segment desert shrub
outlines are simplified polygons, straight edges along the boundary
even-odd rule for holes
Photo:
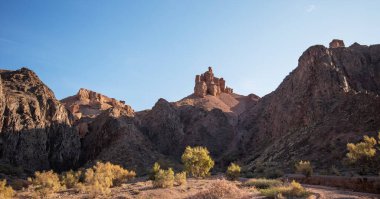
[[[225,180],[216,180],[211,186],[208,190],[202,191],[198,193],[193,196],[189,197],[189,199],[215,199],[244,198],[248,198],[248,193],[245,192],[237,187],[236,185]]]
[[[299,197],[306,197],[310,194],[302,186],[302,185],[297,182],[293,180],[289,185],[285,186],[276,186],[265,189],[263,189],[259,190],[262,195],[271,198],[278,198],[284,196],[288,198]]]
[[[364,159],[368,160],[373,157],[374,157],[376,153],[376,149],[375,146],[377,142],[375,138],[366,136],[364,136],[363,139],[363,141],[355,144],[353,143],[348,143],[347,146],[347,150],[349,151],[346,155],[351,162],[355,162],[359,160]]]
[[[82,173],[81,171],[73,172],[75,171],[71,170],[62,174],[61,174],[60,178],[62,186],[64,186],[68,189],[73,188],[77,188],[77,186],[80,181],[80,180]]]
[[[179,172],[181,173],[176,173],[175,176],[175,182],[178,186],[182,185],[186,185],[187,181],[186,174],[186,172]]]
[[[239,165],[233,163],[232,162],[228,168],[227,167],[226,175],[229,180],[235,180],[239,178],[241,169]]]
[[[153,180],[155,179],[155,175],[159,172],[160,168],[160,164],[157,162],[155,162],[152,168],[149,173],[149,180]]]
[[[155,176],[155,180],[153,182],[153,187],[158,188],[168,188],[173,187],[174,183],[174,171],[170,168],[167,170],[162,170],[161,168]]]
[[[58,174],[57,174],[52,171],[43,172],[39,172],[37,171],[34,178],[29,178],[28,181],[30,181],[32,185],[32,188],[36,194],[40,197],[46,197],[51,194],[61,190],[62,186],[61,186]]]
[[[185,169],[185,171],[195,177],[204,177],[208,175],[209,175],[209,171],[213,168],[214,164],[214,162],[210,156],[208,151],[207,148],[203,147],[197,147],[191,148],[193,147],[187,146],[182,156],[182,161],[184,165]]]
[[[95,166],[86,170],[84,174],[84,180],[83,184],[79,184],[78,186],[81,190],[90,194],[91,195],[106,195],[111,192],[110,187],[118,185],[125,180],[129,180],[135,177],[135,172],[124,169],[118,165],[114,165],[108,162],[106,163],[97,162]]]
[[[0,198],[4,199],[8,199],[12,198],[15,194],[15,191],[11,188],[13,187],[7,186],[6,185],[7,183],[5,179],[0,181]]]
[[[313,173],[313,171],[310,161],[302,161],[301,159],[301,161],[295,164],[296,172],[299,173],[300,173],[306,176],[306,177],[310,177]]]
[[[242,185],[247,186],[253,186],[257,188],[258,189],[266,189],[268,188],[282,185],[282,182],[280,180],[266,179],[260,178],[258,179],[250,179],[243,183],[245,184]]]

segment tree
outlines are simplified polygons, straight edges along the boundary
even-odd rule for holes
[[[379,161],[380,158],[376,158],[376,144],[379,143],[380,145],[380,131],[378,135],[379,140],[377,141],[374,137],[370,137],[366,135],[364,136],[363,137],[363,141],[356,143],[357,144],[352,143],[348,143],[347,146],[348,153],[346,155],[350,163],[359,167],[360,167],[360,174],[366,174],[370,171],[374,171],[379,168],[377,163],[376,165],[376,161]]]
[[[214,164],[214,162],[210,156],[208,151],[207,148],[198,146],[193,148],[189,146],[187,146],[182,156],[182,161],[184,165],[185,169],[185,171],[195,177],[204,177],[208,175],[209,175],[209,171],[213,168]]]
[[[167,170],[158,169],[160,170],[156,173],[154,181],[151,183],[153,183],[153,187],[160,188],[168,188],[173,187],[175,178],[174,173],[174,172],[171,167]]]

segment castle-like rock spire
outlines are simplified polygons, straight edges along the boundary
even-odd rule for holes
[[[207,94],[215,96],[222,94],[220,93],[225,93],[229,94],[233,93],[233,89],[230,88],[225,86],[225,79],[221,78],[214,77],[212,67],[208,67],[208,71],[200,75],[196,75],[195,80],[194,94],[199,97],[205,97]]]

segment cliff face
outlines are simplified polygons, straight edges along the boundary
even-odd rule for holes
[[[0,148],[1,160],[17,166],[21,166],[25,169],[33,171],[34,170],[48,169],[53,168],[59,170],[71,168],[75,166],[79,157],[80,149],[80,141],[77,133],[71,126],[70,116],[63,105],[56,99],[52,91],[38,79],[35,73],[25,68],[15,71],[1,71],[0,114]]]
[[[291,168],[295,161],[302,160],[311,160],[318,168],[329,168],[334,165],[340,165],[346,151],[347,142],[357,141],[365,133],[379,131],[380,117],[378,113],[380,109],[380,45],[366,46],[355,44],[346,49],[342,41],[337,44],[330,44],[331,48],[327,48],[323,46],[313,46],[306,50],[300,58],[298,66],[294,71],[290,73],[276,90],[270,94],[260,99],[256,105],[241,115],[239,127],[244,136],[241,153],[246,155],[246,160],[253,169],[257,163],[264,163],[277,167]]]

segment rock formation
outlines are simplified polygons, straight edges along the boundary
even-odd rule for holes
[[[209,67],[207,71],[203,74],[199,75],[196,75],[195,81],[194,94],[199,97],[204,97],[208,94],[209,95],[216,96],[222,94],[220,93],[225,93],[229,94],[233,93],[233,89],[226,87],[224,79],[215,77],[214,76],[213,72],[212,67]]]
[[[332,48],[345,47],[344,41],[343,40],[335,39],[331,41],[329,45],[330,48]]]
[[[64,170],[75,167],[79,159],[80,148],[80,143],[78,134],[71,126],[71,119],[70,115],[65,108],[55,97],[52,91],[45,85],[40,80],[35,73],[26,68],[15,71],[0,71],[0,88],[0,160],[16,166],[20,166],[29,171],[48,169]]]
[[[82,138],[88,131],[88,123],[102,113],[102,112],[111,108],[116,108],[123,109],[128,116],[134,116],[134,111],[129,105],[125,105],[125,101],[120,101],[90,90],[81,88],[76,95],[72,96],[66,98],[61,100],[61,101],[70,112],[74,115],[75,119],[75,124]]]

